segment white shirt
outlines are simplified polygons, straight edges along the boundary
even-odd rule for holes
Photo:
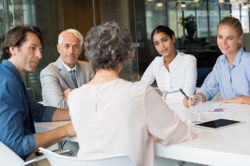
[[[86,84],[77,89],[74,89],[70,94],[68,100],[69,107],[71,118],[77,137],[79,144],[79,148],[78,157],[83,158],[87,158],[118,154],[123,153],[127,154],[134,162],[138,166],[153,166],[154,154],[154,145],[149,133],[161,139],[163,144],[167,144],[180,142],[191,139],[191,129],[171,110],[153,88],[141,82],[133,83],[120,79],[97,85],[90,85]]]
[[[64,63],[60,57],[60,59],[63,65],[69,73],[71,70],[75,70],[76,72],[76,65],[72,68],[71,68]]]
[[[144,73],[141,79],[144,82],[151,84],[156,80],[159,89],[164,90],[170,92],[178,90],[181,88],[188,96],[192,95],[195,93],[197,77],[197,62],[196,58],[192,55],[188,54],[185,54],[179,51],[173,61],[169,64],[169,71],[165,68],[163,57],[157,57],[153,60]],[[177,93],[173,93],[166,96],[167,99],[181,100],[185,97],[179,92]]]

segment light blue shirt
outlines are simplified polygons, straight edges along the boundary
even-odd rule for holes
[[[218,58],[211,72],[206,78],[200,90],[205,95],[207,100],[209,100],[216,95],[216,93],[220,91],[222,99],[229,98],[234,98],[242,96],[250,96],[250,53],[244,51],[243,48],[240,48],[237,53],[233,63],[230,68],[227,58],[224,54],[219,57]]]

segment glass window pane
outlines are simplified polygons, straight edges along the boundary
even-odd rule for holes
[[[161,25],[166,25],[167,23],[167,16],[166,12],[167,12],[166,8],[166,4],[165,1],[146,1],[145,4],[146,11],[145,14],[146,18],[146,22],[147,38],[150,39],[150,37],[152,30],[156,27],[154,26]]]
[[[207,5],[206,7],[207,3],[205,1],[203,4],[202,2],[200,6],[197,10],[197,37],[201,38],[203,37],[207,37],[208,35],[208,27],[207,16],[208,18],[207,13]]]
[[[219,14],[219,6],[217,1],[209,1],[208,8],[209,6],[209,22],[210,34],[207,36],[215,36],[216,34],[217,29],[217,25],[219,21],[218,12]]]

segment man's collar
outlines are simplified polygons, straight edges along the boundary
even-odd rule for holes
[[[71,68],[64,63],[60,57],[60,59],[63,65],[69,73],[71,70],[76,70],[76,65],[72,68]]]
[[[22,80],[22,78],[21,74],[14,64],[12,63],[8,60],[3,60],[2,63],[5,67],[6,66],[15,73],[16,76],[21,80]]]

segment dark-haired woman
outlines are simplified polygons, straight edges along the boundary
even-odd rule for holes
[[[160,25],[158,26],[152,31],[151,38],[155,48],[161,56],[154,59],[148,67],[144,73],[141,80],[150,84],[151,84],[156,80],[157,85],[159,89],[169,92],[174,92],[180,89],[180,88],[189,96],[194,94],[196,88],[197,72],[197,63],[196,58],[192,55],[181,52],[176,50],[174,45],[176,39],[173,31],[168,27]],[[184,96],[179,92],[167,94],[166,98],[180,101],[184,99]]]

